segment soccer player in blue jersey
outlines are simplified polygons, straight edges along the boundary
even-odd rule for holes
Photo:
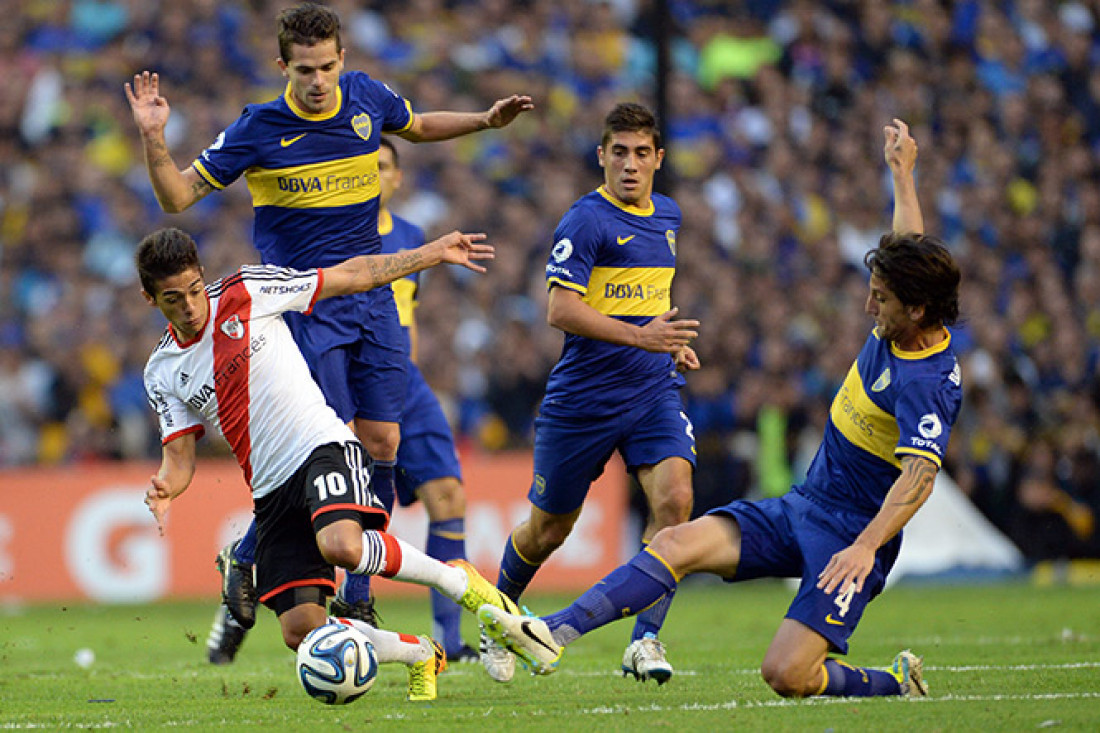
[[[359,71],[345,72],[339,18],[329,7],[305,2],[282,12],[278,18],[279,68],[288,81],[284,94],[268,103],[250,105],[192,164],[181,171],[169,152],[164,133],[170,112],[168,102],[160,93],[158,74],[144,71],[125,90],[142,140],[148,173],[160,205],[167,212],[182,212],[213,191],[221,190],[243,175],[254,202],[254,243],[265,263],[304,269],[334,265],[354,255],[378,253],[379,135],[390,132],[414,142],[446,140],[481,130],[504,127],[533,106],[530,96],[516,95],[499,100],[482,113],[435,112],[413,113],[410,103],[381,82]],[[405,343],[390,287],[324,301],[308,323],[296,314],[287,314],[290,328],[329,404],[354,428],[373,461],[373,488],[381,498],[394,495],[394,471],[407,378]],[[220,562],[251,564],[253,542],[247,538]],[[247,627],[254,619],[238,618]]]
[[[549,673],[555,668],[563,646],[594,629],[668,597],[686,574],[710,571],[731,582],[763,577],[801,577],[799,589],[762,662],[763,679],[780,695],[794,697],[821,695],[849,696],[926,695],[921,659],[907,650],[899,653],[889,669],[854,667],[829,655],[847,653],[848,641],[870,601],[881,592],[899,551],[902,529],[929,497],[962,401],[961,375],[947,327],[958,318],[959,269],[941,241],[925,234],[913,177],[917,148],[904,123],[896,119],[885,130],[885,157],[893,176],[895,195],[894,227],[864,259],[871,275],[865,309],[876,323],[833,401],[823,440],[803,483],[783,497],[752,501],[736,501],[691,522],[660,531],[646,550],[596,584],[566,609],[540,619],[495,613],[483,606],[478,617],[491,636],[525,658],[538,673]]]
[[[420,272],[393,281],[394,296],[403,326],[409,339],[409,377],[405,410],[401,423],[402,438],[397,457],[396,498],[404,507],[419,500],[423,502],[429,521],[426,554],[443,562],[465,559],[465,496],[452,432],[439,402],[416,365],[417,335],[415,315]],[[403,182],[398,153],[390,139],[381,138],[379,154],[380,197],[379,224],[383,254],[394,254],[420,247],[426,240],[420,227],[392,214],[388,202]],[[442,644],[450,663],[476,661],[478,655],[464,643],[461,634],[461,607],[433,588],[431,592],[434,638]],[[331,615],[373,621],[373,605],[367,603],[370,596],[370,576],[348,573],[330,604]],[[231,663],[243,641],[246,629],[226,615],[227,608],[219,610],[208,640],[209,659],[216,663]],[[392,494],[383,504],[387,512],[392,512],[394,498]],[[251,576],[252,568],[249,564],[235,569]],[[254,521],[247,533],[256,531]],[[253,609],[247,609],[248,615],[254,616]],[[250,596],[247,602],[256,605]]]
[[[644,106],[620,103],[607,115],[597,157],[604,170],[604,184],[575,203],[559,222],[546,270],[549,291],[548,322],[566,333],[561,357],[551,373],[535,425],[534,477],[528,496],[531,503],[529,518],[513,530],[503,551],[497,587],[517,600],[544,561],[566,540],[580,514],[587,491],[617,449],[646,494],[651,512],[644,540],[660,529],[684,522],[690,517],[695,450],[691,423],[685,413],[679,391],[685,382],[681,371],[698,368],[698,359],[688,343],[697,335],[698,320],[679,319],[670,299],[681,213],[674,200],[653,191],[653,178],[663,159],[656,119]],[[640,614],[621,666],[638,679],[665,681],[673,674],[657,636],[668,607],[663,600]],[[482,661],[493,680],[509,681],[514,673],[514,656],[482,637]]]

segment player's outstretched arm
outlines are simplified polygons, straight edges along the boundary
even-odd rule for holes
[[[494,246],[482,243],[487,238],[483,232],[470,234],[454,231],[415,249],[391,254],[358,256],[323,270],[322,286],[317,299],[366,291],[436,265],[444,263],[461,265],[475,272],[484,273],[485,269],[477,261],[493,259],[495,251]]]
[[[523,113],[535,109],[531,96],[521,95],[513,95],[497,100],[487,111],[478,113],[468,113],[444,111],[431,112],[414,115],[413,124],[399,135],[412,142],[430,142],[450,139],[482,130],[505,127]]]
[[[170,213],[177,213],[186,209],[214,189],[189,166],[184,170],[179,169],[169,152],[164,132],[171,111],[167,99],[160,95],[158,74],[144,71],[134,76],[133,82],[124,85],[135,123],[141,136],[147,171],[157,199],[163,210]]]
[[[196,438],[194,433],[187,433],[164,445],[162,449],[162,462],[157,474],[150,478],[151,484],[146,493],[145,502],[157,523],[159,534],[165,535],[165,519],[170,503],[188,487],[193,477],[196,459]]]
[[[893,175],[894,199],[893,232],[924,234],[924,225],[913,174],[917,156],[917,145],[905,122],[895,118],[892,124],[884,127],[884,157]]]

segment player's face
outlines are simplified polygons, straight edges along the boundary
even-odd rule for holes
[[[880,337],[903,347],[911,343],[914,337],[919,336],[918,315],[914,308],[905,306],[878,275],[872,274],[869,281],[869,292],[865,307],[865,311],[872,316]]]
[[[146,301],[158,308],[170,323],[180,341],[190,341],[205,327],[209,314],[209,303],[205,291],[205,285],[201,269],[189,268],[182,272],[159,281],[159,291],[155,297],[143,292]]]
[[[393,153],[389,148],[382,146],[379,150],[378,164],[379,170],[380,192],[379,200],[381,208],[386,208],[395,191],[400,187],[402,180],[402,173],[395,163]]]
[[[660,168],[665,150],[655,148],[652,135],[639,131],[613,132],[606,146],[598,147],[599,164],[605,171],[605,188],[620,202],[627,205],[644,207],[649,205],[652,191],[654,174]]]
[[[283,73],[290,81],[291,94],[296,104],[309,114],[319,114],[332,111],[337,105],[336,92],[344,62],[344,50],[337,51],[335,38],[312,45],[291,44],[290,49],[290,60],[285,62],[280,58],[277,62]]]

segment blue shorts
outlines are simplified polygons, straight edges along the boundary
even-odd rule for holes
[[[391,289],[386,287],[367,292],[318,301],[310,315],[289,311],[284,317],[326,400],[344,423],[356,418],[385,422],[400,422],[406,396],[408,339],[400,324]]]
[[[401,506],[408,506],[417,500],[415,490],[428,481],[442,478],[453,477],[461,481],[461,472],[452,431],[437,397],[431,390],[417,366],[410,362],[408,368],[408,387],[403,418],[401,422],[401,440],[398,451],[395,478],[397,498]]]
[[[731,582],[767,577],[801,577],[799,589],[785,616],[796,620],[817,632],[839,653],[847,654],[848,640],[854,631],[867,604],[883,590],[887,576],[897,557],[901,542],[900,534],[880,548],[861,592],[844,592],[841,588],[828,595],[817,587],[818,577],[833,555],[850,545],[872,519],[862,514],[826,508],[793,491],[783,496],[756,501],[738,500],[707,513],[733,517],[739,525],[742,538],[739,565]]]
[[[609,417],[548,417],[540,413],[535,422],[534,478],[528,497],[533,505],[551,514],[568,514],[581,507],[592,483],[601,475],[607,462],[615,450],[619,451],[629,471],[633,472],[643,465],[654,465],[669,457],[681,457],[695,465],[695,442],[691,423],[686,414],[678,391],[668,391],[656,400]]]

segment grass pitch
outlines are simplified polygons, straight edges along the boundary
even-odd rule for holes
[[[777,697],[758,676],[759,662],[793,592],[781,583],[761,582],[734,586],[689,582],[680,589],[663,633],[677,675],[663,687],[621,678],[617,671],[631,621],[623,621],[595,632],[569,647],[555,676],[536,679],[521,672],[509,686],[493,683],[477,665],[457,665],[440,678],[438,701],[414,704],[404,701],[406,674],[400,665],[383,666],[373,691],[349,706],[327,708],[306,696],[293,677],[293,655],[283,647],[274,616],[265,609],[233,666],[215,667],[205,663],[205,643],[216,601],[133,606],[45,605],[0,611],[0,729],[135,728],[325,730],[381,725],[388,729],[573,730],[878,730],[899,726],[915,730],[1097,730],[1100,726],[1100,589],[1093,587],[1040,588],[1025,584],[958,586],[900,585],[872,603],[852,641],[851,664],[885,667],[903,647],[923,655],[932,696],[923,700],[821,698],[794,702]],[[426,593],[423,599],[380,599],[384,626],[412,633],[427,633],[430,623]],[[535,612],[556,610],[567,598],[533,596],[528,602]],[[80,649],[92,649],[96,659],[86,668],[76,663]],[[476,640],[473,618],[467,618],[467,638]]]

